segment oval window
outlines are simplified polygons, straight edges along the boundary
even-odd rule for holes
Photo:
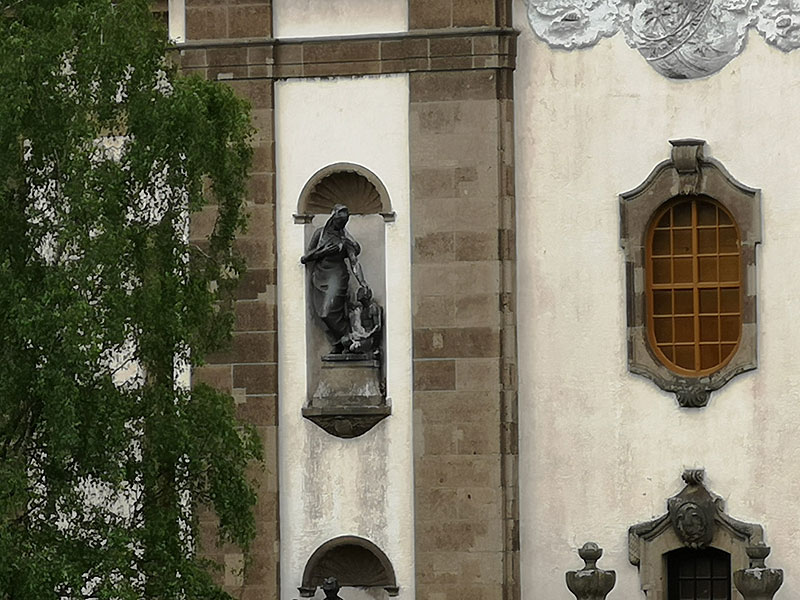
[[[708,197],[689,197],[669,202],[658,210],[648,232],[646,249],[648,336],[651,349],[663,364],[677,373],[693,376],[710,374],[723,366],[732,358],[740,341],[742,325],[741,246],[739,229],[730,214],[722,205]]]

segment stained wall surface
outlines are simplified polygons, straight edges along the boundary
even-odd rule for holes
[[[411,440],[411,346],[409,177],[408,146],[408,79],[407,75],[282,81],[276,84],[277,234],[278,260],[279,400],[279,452],[281,527],[280,563],[282,599],[289,600],[297,596],[296,590],[308,558],[325,541],[345,534],[368,538],[385,552],[393,564],[400,588],[400,598],[414,598],[413,458]],[[367,167],[384,183],[398,218],[385,226],[385,270],[387,274],[386,337],[387,393],[392,403],[392,415],[358,438],[337,439],[302,417],[301,410],[307,399],[305,267],[298,261],[305,251],[305,225],[293,223],[300,193],[308,180],[322,168],[342,161]],[[361,254],[368,255],[371,249],[365,243]]]
[[[800,470],[800,376],[794,362],[800,348],[796,316],[800,307],[800,285],[795,258],[800,251],[800,174],[794,166],[800,147],[794,115],[800,100],[800,55],[780,52],[751,31],[745,51],[716,75],[698,80],[672,81],[656,73],[619,35],[582,51],[553,50],[536,38],[527,25],[523,1],[515,2],[515,23],[520,32],[515,87],[520,409],[520,497],[522,598],[569,599],[562,572],[581,565],[574,551],[589,539],[606,549],[599,566],[617,571],[616,598],[643,598],[636,568],[627,561],[627,527],[665,513],[665,499],[679,491],[684,467],[705,467],[708,487],[723,497],[732,516],[764,525],[772,566],[786,568],[786,580],[778,596],[793,597],[800,593],[800,573],[791,567],[800,561],[795,500],[800,492],[800,481],[792,475]],[[707,408],[679,409],[674,396],[627,372],[624,259],[619,243],[618,194],[639,185],[657,163],[669,157],[670,138],[705,138],[709,155],[722,162],[736,179],[762,190],[763,243],[758,252],[758,370],[738,377],[713,395]]]
[[[372,0],[350,0],[346,2],[332,2],[328,0],[273,0],[273,14],[275,34],[277,38],[347,35],[407,31],[407,0],[383,0],[379,3]]]

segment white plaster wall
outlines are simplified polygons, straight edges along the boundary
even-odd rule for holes
[[[169,20],[168,24],[169,36],[172,41],[178,43],[185,42],[186,36],[185,11],[185,0],[168,0],[168,14]]]
[[[400,75],[369,78],[284,81],[275,84],[276,122],[279,333],[279,465],[281,520],[280,564],[283,600],[295,599],[305,565],[312,552],[324,542],[340,535],[356,535],[370,539],[385,551],[394,566],[402,598],[414,598],[413,474],[411,400],[411,331],[408,119],[408,77]],[[377,175],[387,188],[397,220],[386,224],[386,295],[387,393],[392,402],[392,415],[361,437],[345,440],[333,437],[300,415],[306,397],[305,269],[298,260],[304,252],[304,226],[292,222],[301,190],[311,176],[325,166],[340,162],[359,163]]]
[[[743,53],[719,73],[703,80],[673,81],[660,76],[618,35],[583,51],[555,51],[533,36],[526,22],[522,0],[515,1],[515,23],[521,31],[515,83],[518,233],[520,420],[521,566],[523,599],[572,599],[564,583],[564,571],[582,565],[575,549],[590,539],[606,549],[599,566],[617,571],[618,582],[611,598],[643,598],[636,568],[627,562],[627,527],[665,513],[665,499],[682,489],[681,472],[686,467],[706,467],[708,487],[723,496],[733,517],[762,524],[773,553],[767,563],[787,570],[779,599],[800,595],[800,525],[796,507],[800,486],[800,371],[796,363],[800,350],[800,171],[796,166],[800,151],[800,53],[785,54],[769,46],[753,31]],[[763,189],[763,243],[758,252],[759,370],[736,378],[713,396],[707,409],[679,409],[672,394],[661,392],[652,382],[626,372],[624,260],[619,244],[618,194],[637,186],[670,151],[669,138],[694,137],[708,140],[707,151],[743,183]]]
[[[273,20],[274,34],[275,38],[330,36],[381,33],[404,31],[408,29],[407,0],[273,0]]]

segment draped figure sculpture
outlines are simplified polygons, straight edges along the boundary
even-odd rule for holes
[[[333,207],[331,215],[324,226],[314,232],[305,255],[299,260],[310,269],[310,283],[311,305],[314,313],[323,323],[332,348],[331,354],[361,353],[374,355],[378,350],[376,340],[381,327],[381,310],[373,298],[372,291],[366,281],[358,257],[362,248],[345,228],[349,218],[349,211],[346,206],[338,204]],[[351,272],[358,284],[357,289],[350,291]]]

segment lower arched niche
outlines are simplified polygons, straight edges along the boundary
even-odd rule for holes
[[[313,597],[317,588],[322,585],[323,580],[329,577],[335,577],[341,587],[384,588],[389,596],[397,596],[399,591],[393,566],[387,556],[379,547],[369,540],[355,536],[340,536],[324,543],[310,556],[303,573],[302,584],[298,589],[302,597]]]

